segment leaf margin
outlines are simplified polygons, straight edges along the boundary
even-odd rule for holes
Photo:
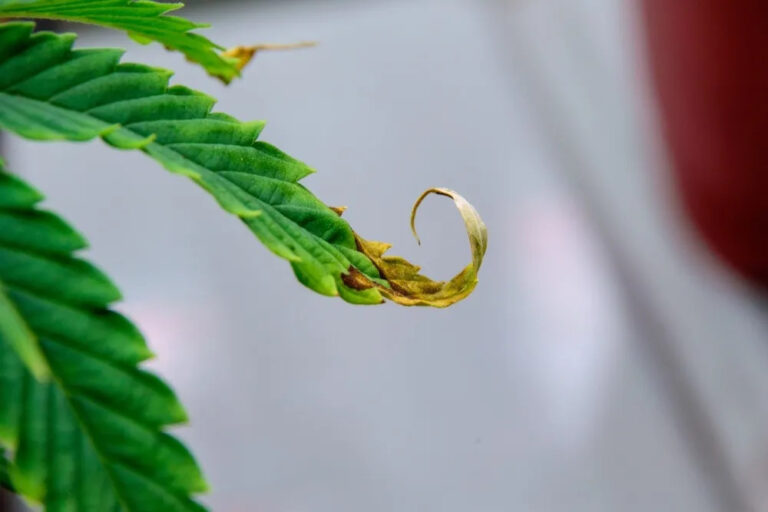
[[[206,37],[193,31],[208,28],[209,24],[192,22],[182,17],[168,14],[184,7],[182,2],[166,3],[149,0],[48,0],[0,0],[0,18],[24,18],[58,20],[99,26],[125,32],[130,38],[140,44],[159,43],[171,50],[179,51],[191,62],[198,64],[210,75],[227,84],[238,77],[247,60],[239,59],[227,55],[224,48]],[[108,13],[98,13],[99,2],[110,9]],[[147,27],[141,27],[141,21],[155,24]],[[84,5],[81,11],[74,9],[78,4]],[[110,18],[118,18],[118,21],[110,21]],[[129,21],[139,25],[128,25]]]

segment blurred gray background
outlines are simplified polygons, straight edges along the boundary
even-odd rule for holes
[[[418,248],[407,227],[410,205],[423,189],[438,185],[458,190],[478,208],[489,227],[490,246],[475,294],[447,311],[393,306],[356,307],[311,293],[297,283],[288,265],[267,252],[248,231],[191,182],[167,172],[138,152],[118,152],[101,144],[30,144],[6,138],[7,163],[51,197],[46,203],[84,232],[93,246],[86,254],[118,282],[126,298],[118,307],[138,323],[158,357],[150,365],[170,381],[189,410],[191,424],[177,430],[200,460],[213,489],[201,500],[220,512],[713,511],[768,510],[768,332],[764,303],[707,257],[683,220],[666,183],[665,164],[646,76],[635,5],[630,0],[367,0],[195,2],[182,13],[213,25],[205,34],[225,45],[316,40],[314,49],[258,54],[241,79],[226,87],[157,45],[139,47],[119,34],[82,28],[80,46],[130,46],[126,58],[175,69],[174,80],[220,98],[217,109],[247,120],[269,120],[262,137],[319,170],[303,182],[326,203],[349,206],[345,216],[362,236],[393,242],[392,252],[417,262],[434,278],[449,278],[470,260],[460,218],[447,199],[430,198],[417,219],[423,245]]]

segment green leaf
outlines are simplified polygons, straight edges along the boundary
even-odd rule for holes
[[[189,177],[210,192],[225,210],[238,216],[272,252],[290,261],[299,281],[323,295],[340,295],[351,302],[381,303],[381,295],[374,289],[360,291],[345,287],[340,276],[353,266],[374,278],[379,275],[368,259],[356,250],[354,234],[348,224],[297,182],[314,170],[268,144],[255,140],[264,126],[263,122],[242,123],[225,114],[211,113],[214,99],[181,86],[168,87],[169,72],[135,64],[118,64],[121,52],[116,50],[71,50],[72,36],[41,32],[31,34],[32,24],[13,23],[0,27],[0,127],[31,139],[44,140],[87,140],[101,136],[108,143],[119,148],[139,148],[171,171]]]
[[[0,19],[13,17],[54,19],[98,25],[125,31],[136,41],[143,44],[156,41],[168,48],[182,52],[189,60],[198,63],[210,74],[227,83],[238,76],[243,63],[220,53],[223,48],[204,37],[190,31],[209,26],[195,23],[182,18],[166,14],[183,7],[183,3],[166,3],[144,0],[0,0]]]
[[[0,339],[14,349],[20,360],[24,362],[28,369],[37,378],[42,380],[48,377],[48,368],[35,336],[26,324],[13,303],[8,297],[3,284],[0,280]]]
[[[8,490],[14,493],[14,489],[10,480],[10,476],[8,472],[10,462],[6,458],[2,450],[0,450],[0,490],[3,488]]]
[[[192,456],[179,441],[163,431],[164,427],[186,421],[186,414],[171,390],[160,379],[137,366],[151,355],[142,337],[129,321],[108,307],[120,294],[102,273],[72,253],[85,246],[83,239],[59,218],[34,206],[39,194],[0,169],[0,274],[8,299],[38,342],[52,378],[45,383],[34,379],[5,335],[0,338],[0,443],[15,453],[7,472],[16,491],[30,501],[43,504],[47,512],[70,511],[173,512],[204,511],[189,495],[206,490],[206,484]]]
[[[400,272],[403,260],[382,256],[384,243],[372,251],[341,217],[298,182],[314,170],[265,142],[256,141],[264,122],[241,122],[223,113],[210,113],[215,100],[203,94],[181,86],[168,87],[169,72],[136,64],[118,63],[121,51],[108,49],[71,50],[73,36],[39,32],[31,35],[31,24],[14,23],[0,26],[0,127],[31,139],[80,141],[100,137],[113,146],[125,149],[140,149],[170,171],[190,178],[212,194],[225,210],[239,217],[271,252],[289,261],[298,280],[316,292],[358,304],[379,304],[385,297],[402,304],[446,306],[467,296],[475,286],[477,268],[472,272],[463,271],[450,282],[436,282],[418,274],[418,267],[411,265],[407,273]]]

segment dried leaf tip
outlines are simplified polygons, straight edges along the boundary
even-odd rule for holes
[[[240,72],[249,63],[256,53],[261,51],[282,50],[290,50],[302,48],[313,47],[317,45],[317,42],[311,41],[301,41],[303,42],[279,44],[281,43],[266,43],[255,45],[242,45],[233,47],[220,54],[224,57],[235,59],[235,65]]]
[[[488,238],[486,225],[475,208],[462,196],[451,189],[434,187],[427,190],[417,199],[412,208],[410,220],[411,231],[420,246],[421,242],[415,227],[415,220],[418,209],[425,198],[431,194],[443,195],[452,199],[464,222],[468,236],[475,270],[479,271],[485,253],[487,249]]]
[[[476,209],[464,198],[453,190],[442,188],[431,188],[424,192],[415,202],[411,215],[411,228],[418,241],[418,237],[415,227],[415,217],[419,206],[426,197],[432,193],[452,198],[462,217],[470,243],[472,262],[449,281],[435,281],[419,273],[420,268],[399,257],[383,256],[390,246],[384,243],[366,240],[356,234],[357,248],[370,259],[390,286],[386,287],[372,281],[368,280],[368,287],[377,287],[382,296],[399,304],[411,306],[416,305],[439,307],[447,307],[467,297],[474,289],[477,283],[477,275],[487,248],[487,229]],[[355,285],[361,286],[361,276],[355,275]]]
[[[347,206],[330,206],[329,208],[340,217],[341,217],[346,210],[347,210]]]

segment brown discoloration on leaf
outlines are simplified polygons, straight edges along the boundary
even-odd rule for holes
[[[361,286],[370,287],[375,285],[383,297],[399,304],[410,306],[419,305],[423,306],[446,307],[467,297],[474,289],[477,283],[477,275],[487,247],[487,229],[476,210],[460,195],[450,189],[434,188],[426,191],[416,202],[413,208],[411,219],[411,227],[418,241],[414,225],[416,213],[420,204],[427,195],[434,193],[452,198],[463,218],[470,243],[473,261],[449,281],[435,281],[419,273],[421,268],[400,257],[383,255],[391,246],[387,243],[366,240],[356,234],[357,248],[371,260],[379,271],[381,276],[391,287],[386,287],[373,281],[355,269],[350,269],[348,276],[342,276],[345,284],[356,289]]]
[[[376,285],[362,273],[354,267],[350,266],[347,273],[340,276],[344,284],[349,287],[356,290],[363,290],[372,288]]]
[[[329,208],[333,211],[339,216],[341,217],[346,210],[347,210],[347,206],[330,206]]]
[[[303,42],[283,44],[275,43],[267,43],[256,45],[244,45],[232,47],[221,54],[223,57],[235,59],[235,65],[240,72],[245,67],[258,52],[268,50],[289,50],[317,46],[316,42],[305,41]]]

